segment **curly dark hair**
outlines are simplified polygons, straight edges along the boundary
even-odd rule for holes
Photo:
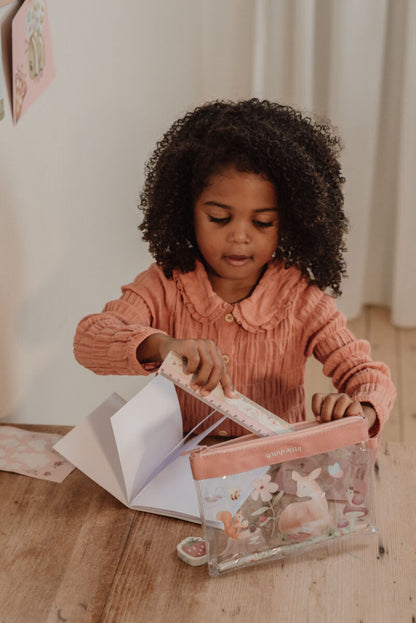
[[[145,215],[139,228],[143,233],[143,239],[149,243],[149,250],[168,278],[172,276],[173,268],[185,272],[193,270],[199,253],[195,239],[193,224],[193,205],[211,177],[231,164],[241,171],[262,175],[274,184],[278,192],[279,239],[275,257],[285,263],[286,267],[295,266],[321,289],[330,288],[335,296],[339,296],[341,278],[346,275],[343,256],[347,219],[343,210],[342,176],[338,157],[342,143],[327,124],[316,122],[290,107],[267,101],[251,99],[243,102],[215,101],[199,107],[175,122],[158,143],[145,168],[146,176],[139,207]]]

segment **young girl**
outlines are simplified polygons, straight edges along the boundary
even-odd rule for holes
[[[371,360],[369,343],[353,338],[327,289],[335,296],[340,294],[340,282],[345,273],[343,240],[347,227],[341,187],[344,181],[337,158],[340,143],[327,126],[318,124],[289,107],[255,99],[235,103],[218,101],[201,106],[173,124],[158,144],[146,167],[146,178],[140,206],[145,216],[140,227],[156,262],[123,289],[121,299],[109,302],[101,313],[88,316],[79,323],[74,342],[76,360],[98,374],[147,374],[154,372],[171,349],[184,358],[187,373],[194,373],[193,387],[205,396],[220,382],[227,396],[232,398],[234,385],[240,392],[291,423],[305,419],[304,369],[307,357],[314,355],[323,365],[324,374],[331,376],[337,393],[313,396],[311,409],[321,422],[361,413],[367,420],[371,435],[379,434],[389,414],[395,393],[387,366]],[[207,405],[178,389],[185,432],[209,413]],[[225,436],[244,435],[247,431],[228,419],[216,433]]]

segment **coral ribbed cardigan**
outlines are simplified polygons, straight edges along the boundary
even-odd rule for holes
[[[289,422],[305,420],[304,370],[307,357],[314,355],[323,365],[323,372],[332,378],[335,387],[358,401],[371,403],[378,415],[378,433],[389,415],[396,394],[386,364],[371,361],[369,342],[356,339],[345,326],[345,318],[336,308],[334,300],[305,279],[295,267],[287,269],[277,261],[269,266],[250,297],[234,305],[227,303],[214,293],[203,265],[198,262],[195,271],[184,274],[175,271],[172,279],[167,279],[161,268],[154,264],[146,271],[137,276],[134,282],[122,288],[122,297],[107,304],[102,313],[87,316],[79,323],[74,342],[75,357],[80,363],[98,374],[149,374],[157,369],[157,363],[142,366],[136,359],[136,348],[151,333],[164,332],[173,337],[211,339],[229,359],[228,367],[236,389]],[[209,412],[207,406],[178,389],[185,431],[191,428]],[[222,434],[234,435],[247,434],[246,430],[228,420],[220,426]]]

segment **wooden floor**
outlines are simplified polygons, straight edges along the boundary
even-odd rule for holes
[[[416,446],[416,329],[402,329],[396,328],[391,324],[388,310],[381,307],[366,307],[360,317],[348,323],[350,330],[359,338],[367,339],[370,343],[372,348],[372,359],[385,362],[389,366],[397,391],[397,397],[390,418],[383,431],[383,441],[402,441]],[[306,387],[307,405],[310,405],[312,393],[321,392],[327,393],[334,390],[330,380],[322,375],[322,366],[312,358],[308,362],[306,376]]]

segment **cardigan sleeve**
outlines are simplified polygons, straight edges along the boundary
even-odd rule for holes
[[[342,313],[337,310],[334,300],[327,295],[321,293],[318,304],[314,307],[311,317],[310,328],[306,351],[306,355],[314,355],[323,365],[323,371],[326,376],[331,377],[335,388],[341,393],[345,393],[353,399],[363,403],[369,403],[375,409],[377,420],[370,432],[372,436],[379,434],[388,418],[396,395],[395,387],[391,379],[390,371],[386,364],[372,360],[370,343],[365,340],[358,339],[346,328],[346,320]]]
[[[160,285],[157,279],[148,279],[144,272],[144,277],[139,276],[134,283],[122,288],[123,295],[118,299],[107,303],[101,313],[88,315],[79,322],[74,339],[74,354],[76,359],[80,364],[98,374],[105,375],[109,374],[120,375],[148,375],[156,370],[159,363],[141,364],[137,361],[136,352],[137,348],[141,342],[154,333],[167,333],[163,328],[164,318],[156,318],[157,310],[153,309],[152,302]]]

